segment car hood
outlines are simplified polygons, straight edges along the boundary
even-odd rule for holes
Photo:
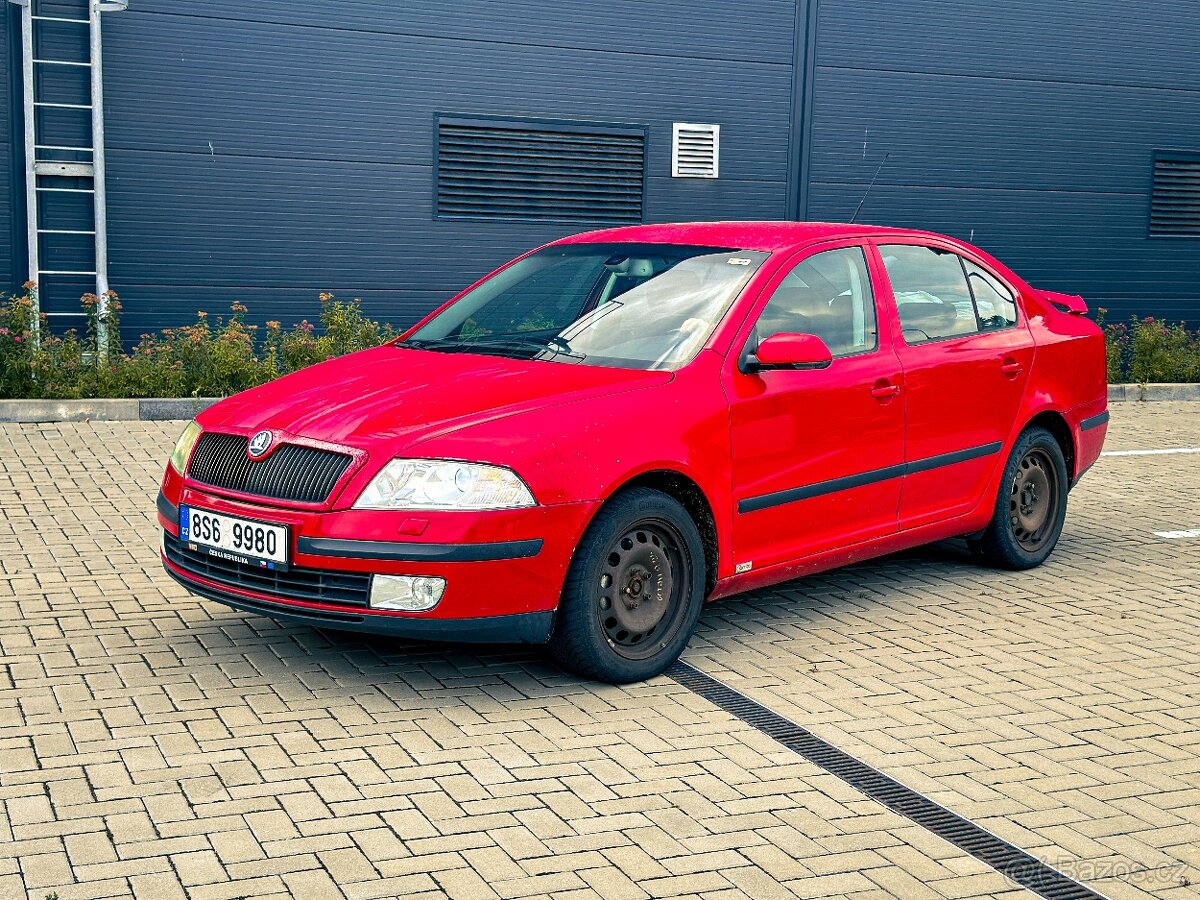
[[[313,366],[229,398],[213,406],[199,418],[203,428],[252,431],[267,429],[367,450],[385,443],[394,449],[467,426],[529,410],[664,383],[674,377],[667,371],[645,371],[410,349],[386,345]]]

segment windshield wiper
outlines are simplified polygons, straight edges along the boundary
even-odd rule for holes
[[[568,343],[563,339],[555,337],[548,340],[508,338],[504,339],[477,339],[464,341],[448,339],[420,339],[401,342],[395,346],[451,352],[497,352],[503,355],[517,355],[516,351],[538,353],[547,352],[557,355],[569,355],[582,360],[583,355],[571,350]]]
[[[533,351],[537,353],[549,352],[555,355],[568,355],[582,359],[582,354],[571,351],[568,346],[564,347],[565,341],[534,339],[485,339],[476,341],[467,342],[464,346],[487,348],[499,351],[508,350]]]
[[[403,341],[397,342],[394,346],[416,349],[443,349],[456,348],[460,346],[461,342],[447,339],[410,339]]]

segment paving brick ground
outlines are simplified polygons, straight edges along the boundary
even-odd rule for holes
[[[178,423],[0,426],[0,898],[94,898],[377,897],[970,897],[1029,896],[983,864],[881,807],[666,678],[622,689],[562,676],[531,651],[469,650],[353,638],[276,624],[189,596],[160,572],[153,498]],[[1052,561],[1035,573],[1007,574],[976,569],[956,545],[943,544],[710,606],[686,660],[1113,897],[1198,897],[1200,845],[1200,540],[1158,539],[1154,531],[1200,528],[1200,456],[1106,457],[1073,494],[1066,533]],[[1200,445],[1200,404],[1127,404],[1114,407],[1110,449]]]

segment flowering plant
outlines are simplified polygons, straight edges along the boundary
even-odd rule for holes
[[[102,299],[91,293],[81,298],[86,325],[82,336],[72,329],[60,335],[51,333],[43,315],[35,333],[36,284],[26,283],[23,292],[0,304],[0,398],[168,397],[228,395],[335,356],[375,346],[397,335],[396,327],[364,317],[359,300],[339,301],[330,293],[321,293],[318,323],[303,320],[289,328],[272,319],[262,328],[248,320],[249,308],[234,300],[227,316],[212,316],[200,310],[193,323],[143,334],[130,352],[124,353],[120,337],[121,303],[112,291]],[[101,352],[98,336],[104,330],[108,336],[106,352]]]

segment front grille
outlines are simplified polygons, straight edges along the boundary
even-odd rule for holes
[[[210,486],[268,498],[307,503],[323,503],[352,461],[352,457],[346,454],[295,444],[283,444],[262,461],[251,460],[247,454],[248,439],[244,436],[209,432],[201,436],[188,467],[188,476],[194,481]]]
[[[211,556],[203,551],[194,550],[169,533],[164,532],[164,550],[167,560],[182,571],[221,585],[252,591],[284,600],[299,600],[367,608],[371,574],[307,568],[292,568],[288,570],[272,570]]]

